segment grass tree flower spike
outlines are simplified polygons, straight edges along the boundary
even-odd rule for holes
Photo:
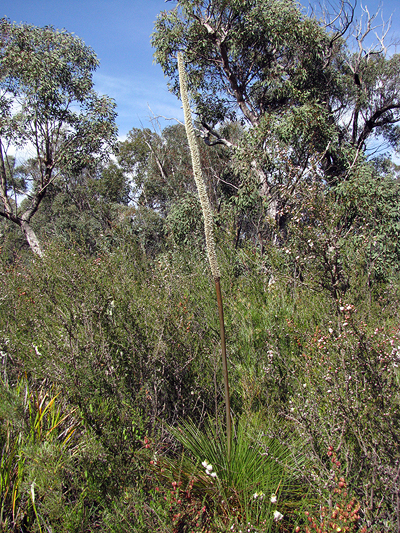
[[[211,269],[214,279],[220,279],[220,273],[216,256],[215,243],[213,229],[213,223],[212,212],[210,203],[203,177],[200,160],[200,156],[193,126],[187,89],[184,62],[182,53],[178,53],[178,66],[180,82],[180,90],[183,107],[185,121],[185,125],[192,161],[194,177],[204,217],[204,222],[207,252]]]
[[[205,231],[206,243],[208,257],[213,277],[215,282],[217,295],[219,313],[222,357],[225,392],[228,460],[230,459],[231,439],[231,423],[228,375],[227,365],[225,335],[223,311],[220,283],[220,272],[217,260],[215,243],[213,229],[213,220],[211,207],[203,177],[200,160],[200,155],[196,139],[193,125],[186,82],[186,76],[183,55],[180,51],[177,56],[180,85],[180,91],[184,114],[186,132],[190,149],[194,176],[203,214]]]

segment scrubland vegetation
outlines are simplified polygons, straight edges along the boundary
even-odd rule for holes
[[[214,283],[208,267],[202,219],[184,127],[176,124],[158,132],[134,128],[123,143],[116,143],[113,105],[107,97],[99,101],[90,84],[96,56],[84,63],[89,102],[75,117],[68,107],[85,96],[68,87],[65,70],[41,91],[31,86],[38,73],[32,66],[32,78],[22,78],[13,59],[16,47],[31,46],[39,63],[43,59],[36,40],[45,35],[58,59],[74,44],[86,55],[94,53],[74,38],[53,31],[2,23],[3,83],[1,136],[0,373],[0,531],[71,533],[76,532],[198,533],[215,532],[394,532],[400,529],[400,367],[399,190],[398,171],[389,154],[370,156],[367,143],[390,142],[391,154],[398,149],[398,55],[387,56],[381,45],[368,55],[350,51],[349,22],[343,10],[339,29],[303,15],[297,4],[285,1],[220,2],[184,0],[172,12],[160,14],[153,39],[157,59],[173,80],[175,51],[185,48],[192,98],[198,109],[197,131],[202,168],[212,208],[224,304],[233,435],[228,457],[218,315]],[[37,157],[18,166],[5,148],[15,140],[21,125],[33,134],[59,132],[37,144]],[[17,114],[11,104],[13,92],[43,111],[41,118],[48,128],[38,128],[38,116]],[[71,163],[68,157],[78,136],[86,137],[84,148]],[[218,54],[230,60],[219,69]],[[116,157],[110,162],[104,156],[112,148]],[[362,31],[351,35],[362,46]]]

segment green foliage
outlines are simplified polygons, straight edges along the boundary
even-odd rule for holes
[[[207,325],[202,324],[202,300],[189,311],[184,303],[185,298],[175,280],[168,257],[153,264],[149,263],[139,250],[85,257],[81,250],[63,249],[57,246],[29,273],[19,276],[17,271],[10,272],[9,282],[15,285],[12,298],[19,316],[18,320],[5,324],[4,334],[13,337],[13,351],[21,349],[19,356],[36,375],[46,375],[62,385],[82,408],[93,425],[102,434],[102,420],[106,415],[119,424],[119,433],[125,429],[120,421],[139,405],[153,420],[166,408],[172,420],[181,409],[186,410],[197,404],[197,383],[201,390],[203,371],[202,366],[208,367],[208,358],[198,362],[197,353],[211,353],[206,341],[214,335]],[[120,439],[116,436],[109,445],[119,447]],[[86,394],[94,398],[92,408],[86,400]],[[32,342],[39,347],[40,357],[35,352]],[[153,277],[152,283],[147,283],[150,271]],[[97,413],[97,406],[105,409],[104,413]],[[205,388],[205,399],[212,393]],[[190,389],[196,394],[191,398]],[[197,341],[192,342],[192,334]]]
[[[184,128],[179,125],[165,128],[160,135],[153,133],[147,129],[142,130],[135,128],[129,132],[127,140],[121,143],[118,156],[119,163],[124,170],[133,174],[133,192],[140,204],[165,214],[170,203],[183,196],[189,191],[194,191],[194,183],[191,173],[191,166],[190,155]]]
[[[50,524],[63,523],[62,507],[66,504],[62,488],[66,478],[66,472],[73,470],[74,457],[79,453],[82,440],[80,423],[73,410],[62,404],[58,395],[46,390],[45,384],[35,390],[31,390],[26,379],[20,379],[14,387],[5,382],[0,382],[0,444],[2,452],[0,466],[0,526],[2,531],[16,531],[26,527],[31,531],[42,531]]]
[[[396,53],[386,58],[386,50],[380,45],[367,51],[364,55],[359,51],[351,55],[348,62],[350,68],[347,76],[355,81],[351,88],[351,99],[355,102],[354,111],[354,118],[352,134],[352,143],[360,148],[372,133],[375,137],[382,136],[397,151],[399,147],[399,128],[397,124],[399,120],[399,73],[400,55]]]
[[[355,167],[361,166],[369,141],[387,139],[393,147],[397,146],[399,113],[398,54],[388,58],[383,39],[367,47],[366,42],[372,29],[375,15],[367,16],[352,34],[353,7],[347,5],[330,25],[307,15],[292,0],[233,2],[180,0],[174,10],[161,12],[157,20],[152,40],[156,60],[171,80],[171,91],[178,95],[176,56],[179,51],[184,51],[187,56],[189,87],[198,118],[198,129],[208,145],[224,145],[230,150],[229,174],[237,179],[222,180],[232,183],[236,192],[233,201],[243,211],[237,213],[237,245],[242,232],[258,240],[262,253],[270,237],[281,243],[285,241],[288,218],[302,194],[301,186],[316,182],[332,188],[353,178]],[[248,127],[240,138],[232,140],[223,134],[221,125],[233,120],[247,123]],[[253,211],[249,224],[246,219],[250,205]],[[351,52],[351,44],[355,40],[357,52]]]
[[[239,1],[227,3],[210,1],[193,2],[182,0],[174,10],[161,13],[157,20],[152,42],[156,50],[155,57],[165,72],[173,81],[173,91],[179,95],[176,73],[176,52],[185,49],[188,61],[188,77],[196,104],[203,120],[213,125],[235,117],[236,111],[227,90],[228,86],[242,113],[253,125],[266,110],[295,101],[297,92],[308,88],[316,94],[324,91],[325,76],[322,70],[323,58],[320,42],[327,38],[314,20],[303,16],[297,5],[290,0],[273,2],[253,1],[244,3]]]
[[[96,523],[105,530],[172,531],[180,524],[217,531],[242,521],[239,516],[229,521],[222,494],[241,499],[241,514],[252,513],[251,524],[257,523],[259,512],[271,512],[246,496],[262,492],[269,498],[276,486],[265,489],[246,476],[223,470],[223,442],[198,429],[208,414],[218,419],[222,413],[221,371],[218,362],[218,327],[213,287],[208,277],[204,252],[181,247],[150,260],[131,240],[126,246],[94,257],[78,249],[50,246],[40,263],[8,265],[3,263],[0,290],[0,321],[1,349],[11,392],[21,370],[56,384],[69,411],[77,408],[85,428],[85,442],[63,472],[58,511],[64,515],[56,530],[74,531],[86,524],[89,531]],[[224,277],[230,281],[224,285],[225,311],[232,393],[232,411],[240,423],[243,455],[272,444],[285,453],[284,474],[300,483],[292,488],[280,484],[279,510],[284,516],[282,523],[303,527],[304,509],[316,517],[320,505],[329,508],[329,494],[335,489],[329,470],[328,447],[333,446],[341,463],[350,494],[360,505],[361,527],[382,528],[395,521],[393,497],[397,489],[396,468],[398,424],[397,351],[398,294],[395,275],[371,292],[353,283],[346,296],[356,298],[359,318],[351,323],[340,310],[351,302],[337,303],[329,290],[320,290],[307,278],[315,273],[315,265],[309,260],[302,265],[303,280],[290,275],[291,255],[271,245],[266,256],[255,254],[253,247],[246,243],[238,250],[224,244],[219,251]],[[42,473],[27,477],[24,508],[35,515],[29,497],[31,484],[35,479],[36,510],[50,522],[51,492],[50,470],[43,466]],[[180,461],[177,446],[166,431],[166,425],[181,423],[184,430],[189,419],[194,420],[192,444]],[[56,461],[55,449],[28,445],[25,457],[35,465]],[[200,464],[207,459],[221,479],[221,485],[212,485]],[[169,467],[154,478],[154,460]],[[187,499],[192,474],[200,479]],[[369,511],[372,491],[380,511]],[[171,484],[182,480],[179,492]],[[18,416],[10,411],[9,419],[19,420]],[[308,457],[307,469],[299,458]],[[376,461],[373,478],[369,465]],[[13,516],[8,502],[4,511]],[[142,456],[143,448],[152,454]]]
[[[2,90],[1,103],[1,139],[0,162],[2,208],[1,215],[20,227],[34,252],[41,255],[42,251],[38,240],[30,224],[49,188],[61,175],[68,179],[75,174],[94,167],[108,156],[110,148],[116,141],[115,104],[108,96],[99,96],[93,89],[93,72],[98,65],[98,61],[93,51],[78,38],[64,31],[58,31],[51,27],[40,28],[26,24],[16,25],[3,18],[0,22],[0,54],[2,67],[0,81]],[[26,188],[20,191],[14,178],[10,183],[6,168],[7,150],[11,144],[23,146],[30,142],[35,148],[35,159],[26,162],[20,173]],[[24,201],[20,206],[17,194],[29,192]],[[12,187],[12,196],[7,195]]]
[[[46,196],[42,201],[31,224],[43,242],[53,241],[62,243],[67,246],[77,242],[93,253],[109,248],[110,244],[118,240],[118,232],[122,231],[130,210],[127,206],[129,202],[129,187],[126,176],[121,169],[112,161],[91,171],[87,171],[71,176],[67,179],[60,176],[57,182],[48,186]]]
[[[398,335],[385,331],[383,327],[372,327],[366,324],[352,303],[341,302],[338,317],[332,316],[328,324],[316,329],[314,335],[301,333],[294,323],[291,335],[297,338],[302,350],[293,368],[293,386],[289,402],[290,408],[289,412],[295,428],[303,439],[310,439],[312,452],[319,461],[319,465],[311,475],[320,486],[323,478],[326,484],[330,476],[330,470],[324,456],[329,446],[336,451],[352,493],[356,495],[362,509],[365,525],[372,531],[379,531],[384,521],[394,521],[394,501],[397,488],[397,464],[399,459],[398,438],[400,425],[400,409],[397,378],[398,354]]]
[[[0,267],[0,518],[2,531],[202,532],[239,531],[346,531],[398,532],[400,407],[399,400],[399,169],[385,157],[367,161],[365,145],[376,132],[397,147],[398,57],[386,58],[382,49],[349,54],[345,33],[328,32],[290,1],[255,1],[181,0],[175,10],[159,15],[153,40],[157,59],[175,84],[175,52],[183,48],[190,61],[192,97],[197,109],[200,156],[216,228],[217,252],[222,271],[232,411],[237,426],[228,463],[223,429],[208,421],[222,419],[223,411],[218,326],[214,289],[209,277],[187,142],[181,125],[158,132],[133,129],[117,153],[118,163],[98,164],[115,140],[114,104],[93,92],[92,74],[98,63],[93,51],[69,33],[1,21],[1,146],[2,208]],[[41,136],[36,156],[18,167],[4,149],[9,141],[21,146],[27,143],[35,109],[56,141],[47,153]],[[43,259],[31,261],[22,237],[13,230],[23,218],[47,245]],[[27,104],[21,111],[11,104],[17,96]],[[19,205],[21,191],[31,195]],[[274,521],[275,510],[284,518]]]
[[[204,235],[200,204],[198,198],[189,194],[179,202],[174,203],[167,217],[167,232],[171,235],[173,242],[177,245],[192,245],[204,241]]]
[[[165,230],[166,222],[164,219],[158,212],[143,206],[140,206],[136,209],[132,209],[127,226],[129,234],[135,237],[142,250],[152,257],[164,250],[165,246]]]
[[[115,135],[115,115],[113,103],[106,97],[100,97],[93,90],[92,74],[98,65],[98,61],[92,49],[88,47],[78,38],[64,31],[58,31],[51,27],[40,28],[27,24],[15,25],[2,18],[1,27],[2,86],[9,91],[3,98],[20,98],[24,102],[22,115],[5,117],[14,125],[21,125],[10,138],[25,141],[33,140],[38,127],[30,128],[38,119],[49,126],[48,135],[53,136],[49,154],[45,149],[46,138],[39,137],[39,147],[44,164],[70,171],[75,168],[90,165],[93,154],[104,155],[105,141]],[[8,139],[7,121],[2,133]],[[73,103],[78,107],[75,111],[72,107]]]
[[[354,228],[353,239],[354,246],[364,251],[364,263],[362,267],[368,278],[368,282],[371,286],[378,281],[385,280],[389,277],[397,274],[400,255],[399,243],[400,231],[400,217],[398,209],[400,191],[399,182],[393,179],[392,175],[379,175],[375,169],[366,165],[360,165],[353,177],[338,188],[338,192],[342,205],[346,210]]]
[[[225,528],[246,527],[254,528],[258,531],[271,531],[274,521],[274,512],[279,512],[276,507],[283,509],[279,501],[287,489],[288,474],[292,460],[291,451],[275,440],[258,433],[253,439],[248,423],[239,422],[232,442],[231,457],[228,461],[226,438],[222,429],[217,423],[217,429],[210,419],[205,425],[204,429],[200,430],[197,425],[189,421],[183,422],[176,430],[171,430],[175,438],[183,445],[185,453],[180,460],[157,459],[158,475],[165,476],[178,486],[186,487],[197,501],[203,501],[208,515],[224,517]],[[182,518],[180,527],[184,527],[184,516]]]
[[[166,127],[160,134],[152,132],[146,128],[142,130],[135,128],[129,132],[127,140],[119,144],[118,161],[122,169],[132,175],[132,196],[140,205],[154,210],[164,216],[168,214],[172,206],[189,196],[195,194],[195,185],[192,173],[192,166],[189,148],[184,127],[180,125]],[[200,147],[200,152],[204,174],[209,190],[214,192],[216,185],[216,176],[223,173],[226,164],[228,160],[228,156],[219,150],[209,148],[202,143]],[[211,193],[211,202],[215,204],[216,198]]]

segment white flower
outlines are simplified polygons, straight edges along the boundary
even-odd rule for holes
[[[35,503],[35,483],[36,485],[35,481],[33,481],[30,488],[31,496],[33,504]]]
[[[38,348],[34,343],[33,345],[36,355],[41,356],[42,356],[42,355]]]
[[[328,328],[330,329],[328,330],[331,335],[333,333],[333,329],[332,328]]]
[[[216,472],[211,472],[210,476],[211,474],[211,477],[216,478],[217,476]]]
[[[201,463],[204,468],[207,468],[208,463],[207,462],[206,460]]]
[[[213,468],[211,464],[207,464],[205,467],[208,472],[211,473],[213,469]]]
[[[280,521],[283,517],[283,516],[280,512],[276,510],[274,513],[274,520],[276,521]]]
[[[276,503],[277,501],[277,496],[274,494],[272,494],[270,499],[271,503]]]
[[[253,496],[254,499],[257,499],[258,495],[258,493],[254,493]]]

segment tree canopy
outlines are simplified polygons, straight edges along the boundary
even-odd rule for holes
[[[72,34],[49,27],[41,28],[26,24],[19,25],[10,23],[6,18],[0,21],[0,176],[1,215],[21,227],[33,251],[41,255],[41,248],[30,222],[47,193],[49,186],[61,176],[71,176],[94,166],[108,155],[110,147],[116,141],[115,104],[109,97],[98,95],[93,88],[93,73],[98,65],[98,60],[93,50]],[[32,149],[35,155],[26,168],[24,186],[21,190],[10,179],[10,160],[7,153],[11,146]],[[26,198],[20,205],[21,196]]]
[[[327,60],[324,53],[329,43],[329,38],[314,19],[304,16],[294,0],[275,0],[271,2],[257,0],[228,2],[209,0],[196,2],[184,0],[179,2],[174,10],[161,13],[157,20],[152,42],[156,49],[155,57],[172,81],[172,89],[176,94],[178,87],[176,57],[177,51],[181,50],[185,52],[188,67],[188,77],[196,108],[202,119],[213,125],[220,121],[242,117],[254,126],[258,124],[261,116],[268,112],[298,102],[307,90],[308,98],[324,96],[329,73],[325,71]]]
[[[156,60],[171,79],[171,90],[178,95],[178,84],[176,58],[178,51],[184,51],[187,63],[189,84],[199,123],[199,128],[208,142],[225,142],[216,132],[215,126],[229,120],[242,120],[252,127],[264,154],[266,145],[271,149],[273,139],[286,142],[292,151],[291,161],[302,169],[313,153],[323,154],[323,170],[327,176],[338,178],[345,176],[349,151],[364,152],[370,138],[384,136],[396,150],[398,143],[398,130],[400,98],[400,86],[398,77],[400,56],[396,54],[389,57],[383,37],[370,47],[365,44],[376,29],[374,22],[376,15],[364,17],[357,26],[352,25],[354,10],[343,3],[339,25],[307,15],[302,7],[293,0],[257,0],[228,2],[221,0],[180,0],[173,10],[161,12],[158,17],[152,39]],[[273,180],[257,165],[262,189],[270,194]],[[354,52],[351,43],[356,45]]]

